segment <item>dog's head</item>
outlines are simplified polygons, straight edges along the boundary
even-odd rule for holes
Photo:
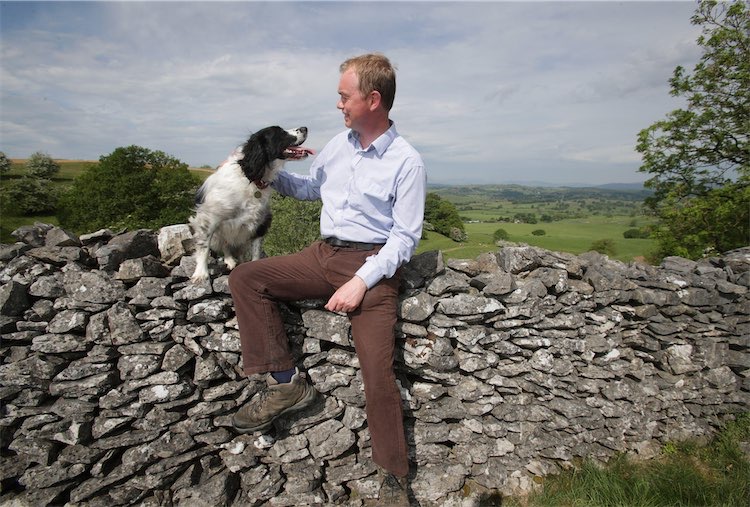
[[[299,146],[306,140],[308,128],[304,127],[286,130],[277,126],[270,126],[255,132],[242,147],[243,156],[238,163],[246,177],[252,181],[263,179],[269,167],[275,161],[283,161],[288,159],[297,160],[304,158],[313,151]],[[271,167],[271,169],[281,167]]]

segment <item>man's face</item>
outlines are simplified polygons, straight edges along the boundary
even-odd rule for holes
[[[355,70],[350,69],[341,74],[338,90],[340,97],[336,107],[344,113],[344,122],[347,127],[352,129],[358,132],[358,126],[362,126],[362,121],[370,111],[370,106],[371,102],[368,97],[363,97],[360,92],[358,78]]]

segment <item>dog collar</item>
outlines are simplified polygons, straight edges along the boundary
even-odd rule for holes
[[[269,183],[261,179],[257,179],[259,180],[253,180],[252,183],[254,183],[256,187],[262,190],[268,187]]]

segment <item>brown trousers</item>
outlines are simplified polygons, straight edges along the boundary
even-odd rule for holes
[[[368,256],[375,254],[377,250],[366,251],[337,247],[318,241],[297,254],[265,258],[239,265],[230,273],[229,282],[239,326],[244,371],[246,375],[291,369],[294,365],[282,319],[276,301],[329,298],[339,287],[352,278]],[[365,391],[367,420],[371,436],[372,456],[375,463],[397,476],[406,476],[408,472],[407,447],[403,423],[402,400],[397,386],[393,367],[395,342],[394,329],[397,313],[399,278],[398,272],[393,278],[383,280],[367,291],[360,307],[349,314],[354,342],[361,369]]]

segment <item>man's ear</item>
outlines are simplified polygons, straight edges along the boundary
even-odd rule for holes
[[[370,107],[369,106],[370,111],[374,111],[380,106],[382,98],[380,92],[376,91],[372,91],[369,95]]]

